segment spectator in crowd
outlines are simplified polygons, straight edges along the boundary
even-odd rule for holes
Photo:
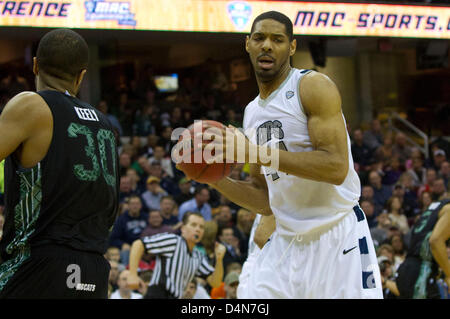
[[[353,142],[351,146],[351,150],[354,162],[359,165],[359,171],[364,171],[369,164],[372,157],[372,154],[370,148],[364,144],[363,137],[363,133],[361,129],[356,129],[353,133]]]
[[[143,237],[148,236],[152,236],[159,233],[163,233],[165,232],[170,233],[174,233],[174,229],[171,227],[167,225],[163,225],[163,219],[159,210],[151,210],[149,213],[148,221],[148,225],[142,232],[140,236]]]
[[[128,270],[124,270],[120,273],[118,281],[118,289],[113,292],[110,297],[110,299],[142,299],[143,296],[139,293],[134,292],[129,289],[127,283],[127,279],[129,275],[129,271]]]
[[[180,205],[184,202],[189,200],[192,199],[193,195],[191,192],[192,182],[185,177],[184,177],[182,178],[181,178],[178,184],[180,191],[180,192],[174,199],[177,204]]]
[[[419,187],[417,192],[419,197],[420,197],[421,193],[424,192],[430,192],[431,190],[431,186],[438,176],[436,171],[435,169],[431,167],[426,170],[426,175],[425,182]]]
[[[419,188],[420,186],[421,185],[425,183],[426,179],[426,170],[424,166],[424,162],[422,154],[421,154],[419,150],[418,154],[416,154],[411,158],[412,162],[412,167],[406,171],[411,175],[411,176],[413,180],[413,184],[414,188]]]
[[[245,256],[241,255],[239,240],[234,235],[233,228],[229,226],[224,226],[226,227],[219,228],[218,238],[220,243],[226,247],[226,252],[223,261],[225,269],[229,264],[233,262],[237,262],[241,264],[245,261]]]
[[[134,136],[142,137],[150,135],[155,133],[155,125],[153,124],[155,109],[154,107],[147,104],[145,104],[136,110],[133,121],[132,128],[132,132]]]
[[[372,186],[368,185],[365,185],[362,187],[360,201],[365,200],[367,200],[373,203],[374,207],[374,213],[376,216],[381,213],[384,207],[384,205],[379,204],[374,201],[374,190]]]
[[[393,158],[393,137],[391,133],[389,133],[384,136],[383,143],[382,145],[378,147],[374,154],[376,161],[380,161],[385,165],[387,165],[391,158]]]
[[[390,261],[391,265],[395,264],[394,263],[394,251],[391,245],[387,243],[385,243],[380,246],[379,247],[377,251],[377,257],[384,256]]]
[[[401,263],[405,260],[406,254],[406,249],[403,237],[401,234],[395,234],[389,238],[389,243],[392,247],[394,252],[394,269],[397,270]]]
[[[172,165],[172,161],[169,156],[167,158],[166,153],[163,147],[159,145],[156,145],[154,149],[153,156],[149,158],[149,163],[158,162],[160,163],[163,170],[169,177],[173,178],[174,174]]]
[[[163,219],[162,224],[170,226],[174,231],[178,230],[180,226],[181,228],[181,223],[178,218],[178,217],[174,215],[175,205],[173,198],[169,195],[170,196],[165,196],[161,198],[160,203],[160,212]]]
[[[159,137],[158,144],[159,145],[163,147],[166,154],[171,154],[171,151],[173,147],[176,143],[176,141],[172,141],[171,137],[172,135],[172,127],[168,126],[166,127],[164,127]]]
[[[160,204],[161,198],[168,195],[166,191],[161,188],[160,183],[160,179],[154,176],[150,176],[147,180],[147,189],[141,196],[144,206],[148,210],[160,210]]]
[[[430,192],[426,191],[425,191],[421,193],[421,194],[419,202],[420,208],[421,209],[420,213],[422,213],[427,210],[427,209],[432,202],[432,197]]]
[[[389,230],[392,224],[387,212],[382,212],[376,217],[377,221],[377,226],[375,227],[370,228],[370,230],[374,244],[377,247],[381,246],[388,238],[389,232]]]
[[[228,264],[228,265],[225,269],[225,273],[224,280],[219,287],[213,288],[211,290],[211,299],[226,299],[227,295],[227,293],[225,289],[225,278],[232,272],[237,274],[241,274],[242,270],[242,266],[240,263],[235,262]]]
[[[400,161],[400,163],[404,164],[408,159],[411,155],[411,147],[407,145],[407,141],[405,133],[399,132],[395,135],[395,142],[393,146],[393,155],[398,157]]]
[[[394,188],[394,192],[396,192],[396,196],[401,198],[402,197],[404,198],[403,202],[404,202],[405,213],[408,218],[414,216],[418,212],[417,207],[418,209],[418,202],[417,191],[418,190],[414,189],[412,176],[405,172],[401,176],[396,186],[400,185],[401,187]]]
[[[436,171],[440,171],[441,166],[446,160],[446,154],[444,150],[440,149],[436,149],[433,153],[433,164]]]
[[[196,277],[197,289],[193,299],[211,299],[211,298],[206,288],[208,285],[208,284],[204,279],[200,277]]]
[[[121,260],[126,266],[128,263],[129,251],[132,243],[139,238],[142,231],[147,227],[148,219],[148,214],[142,210],[142,204],[139,196],[134,195],[129,198],[128,209],[125,213],[119,216],[114,225],[110,237],[110,246],[118,247],[121,251]]]
[[[241,253],[246,257],[248,253],[248,244],[252,227],[255,219],[256,218],[256,214],[246,209],[242,208],[237,211],[237,221],[235,226],[233,227],[234,235],[239,240]]]
[[[158,145],[159,138],[158,136],[154,134],[151,134],[147,136],[147,143],[144,147],[143,150],[143,154],[147,157],[145,158],[149,158],[153,156],[155,147]]]
[[[431,187],[431,192],[432,200],[435,201],[439,200],[446,192],[446,190],[445,183],[443,178],[437,178],[433,183]]]
[[[384,185],[382,185],[382,179],[378,171],[371,171],[369,174],[369,182],[372,187],[374,191],[374,194],[373,199],[375,204],[380,206],[384,206],[387,201],[391,196],[392,192],[390,188]]]
[[[119,271],[121,271],[125,269],[125,265],[122,264],[120,260],[120,249],[116,247],[112,246],[110,248],[109,246],[105,254],[105,258],[109,261],[113,261],[118,263],[118,267]]]
[[[386,163],[383,169],[384,176],[382,178],[382,184],[390,186],[391,185],[395,184],[399,179],[403,172],[398,157],[395,156],[391,158],[386,160],[385,163]]]
[[[98,104],[97,109],[104,114],[105,114],[108,119],[113,127],[117,129],[117,131],[119,134],[119,136],[123,136],[123,130],[121,125],[117,117],[109,112],[109,109],[108,104],[106,100],[101,100]]]
[[[379,120],[375,118],[371,121],[371,128],[363,133],[363,142],[370,150],[372,152],[378,149],[383,143],[383,136],[381,128],[381,124]]]
[[[194,299],[195,294],[196,296],[197,288],[197,282],[196,278],[193,278],[188,284],[181,298],[182,299]]]
[[[127,169],[131,167],[132,162],[131,161],[131,157],[130,152],[122,151],[120,154],[119,158],[119,162],[120,174],[121,176],[126,174]]]
[[[132,196],[137,194],[132,191],[132,182],[130,177],[126,175],[124,175],[120,177],[119,196],[119,202],[122,203],[128,200]]]
[[[148,175],[156,177],[160,179],[160,184],[161,188],[165,190],[166,192],[172,196],[174,196],[178,195],[179,191],[178,187],[174,180],[167,175],[163,170],[160,162],[158,161],[153,161],[148,168]]]
[[[231,209],[228,205],[222,205],[214,209],[218,212],[214,215],[214,219],[217,223],[219,227],[219,228],[226,227],[231,227],[233,226]]]
[[[439,172],[439,176],[444,179],[444,184],[445,184],[447,188],[447,190],[450,185],[450,163],[447,161],[443,161],[445,162],[442,162]]]
[[[225,300],[226,299],[237,299],[237,288],[239,284],[239,273],[232,271],[225,276],[224,283],[225,283],[224,287],[226,294]]]
[[[377,217],[374,211],[374,205],[372,201],[365,199],[361,200],[360,201],[360,206],[364,212],[366,216],[369,227],[370,228],[376,227],[377,221],[376,217]]]
[[[133,194],[140,195],[145,192],[145,184],[144,186],[141,182],[141,179],[135,169],[131,167],[127,169],[126,174],[130,179],[131,185],[131,191]]]
[[[178,216],[179,220],[182,220],[184,214],[188,211],[196,212],[200,212],[207,222],[212,219],[211,207],[208,203],[210,196],[209,189],[205,186],[198,186],[195,191],[194,198],[185,202],[180,205],[179,210],[179,214]]]
[[[113,291],[117,289],[118,289],[118,282],[120,270],[119,264],[118,262],[113,260],[109,260],[110,266],[110,271],[109,276],[108,283],[112,290]]]
[[[387,202],[387,206],[386,204],[388,214],[390,219],[392,223],[392,225],[397,226],[403,234],[406,234],[409,230],[409,226],[408,221],[406,217],[403,213],[401,206],[401,202],[399,198],[395,196],[392,196]]]
[[[383,285],[383,299],[395,299],[399,294],[396,286],[391,284],[395,277],[395,273],[393,269],[392,261],[385,256],[378,257],[378,262]]]

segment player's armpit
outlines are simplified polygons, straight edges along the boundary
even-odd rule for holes
[[[16,150],[21,144],[25,143],[31,139],[40,139],[40,131],[43,127],[48,126],[52,123],[51,111],[46,106],[45,101],[37,94],[33,92],[24,92],[17,95],[8,102],[0,116],[0,160],[4,159]],[[42,146],[37,145],[37,147],[42,149]]]
[[[275,216],[273,215],[269,215],[271,216],[262,216],[260,222],[255,230],[254,241],[258,246],[261,250],[263,247],[270,237],[275,230],[276,226]]]

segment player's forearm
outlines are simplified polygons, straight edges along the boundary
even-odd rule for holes
[[[446,276],[450,278],[450,264],[446,250],[446,245],[445,241],[440,239],[436,239],[436,240],[430,242],[431,251],[434,258]]]
[[[296,176],[307,179],[339,185],[343,183],[348,173],[348,160],[341,155],[335,154],[322,150],[317,150],[305,152],[290,152],[282,150],[276,150],[265,147],[257,146],[257,164],[264,166],[272,166],[277,163],[275,169],[279,171]]]
[[[217,190],[232,202],[253,212],[265,215],[270,215],[273,213],[271,212],[267,190],[257,187],[251,182],[235,180],[227,177],[215,183],[209,185]]]
[[[210,286],[214,288],[216,288],[220,286],[222,282],[224,273],[223,263],[223,259],[217,259],[216,261],[215,268],[214,272],[207,278],[207,281]]]
[[[395,296],[400,296],[400,293],[397,286],[395,281],[390,280],[386,280],[385,285],[385,287],[389,289]]]
[[[134,241],[131,247],[129,258],[129,269],[130,273],[135,274],[137,274],[139,263],[145,251],[145,249],[144,245],[141,240],[137,239],[139,240]]]

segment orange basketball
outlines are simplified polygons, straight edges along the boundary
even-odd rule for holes
[[[182,161],[178,165],[184,172],[186,176],[201,183],[211,183],[216,182],[230,174],[234,166],[234,163],[217,163],[207,164],[205,161],[205,156],[208,157],[209,153],[204,151],[204,150],[194,143],[194,129],[195,127],[199,133],[200,129],[198,122],[196,122],[188,127],[190,135],[190,145],[191,143],[190,153],[186,154],[182,154]],[[204,124],[221,128],[225,127],[222,123],[210,120],[202,120],[202,134],[205,130]],[[215,152],[210,152],[213,157]]]

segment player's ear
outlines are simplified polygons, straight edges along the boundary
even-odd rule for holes
[[[290,56],[293,56],[295,54],[296,50],[297,43],[296,39],[293,39],[290,43]]]
[[[250,40],[249,35],[247,35],[246,38],[245,42],[245,46],[246,52],[249,52],[248,43],[249,45],[249,38]]]
[[[33,57],[33,73],[36,77],[38,75],[39,67],[38,69],[37,58],[35,57]]]
[[[78,75],[76,79],[76,84],[75,82],[77,89],[80,86],[83,79],[87,71],[87,69],[83,69]]]

